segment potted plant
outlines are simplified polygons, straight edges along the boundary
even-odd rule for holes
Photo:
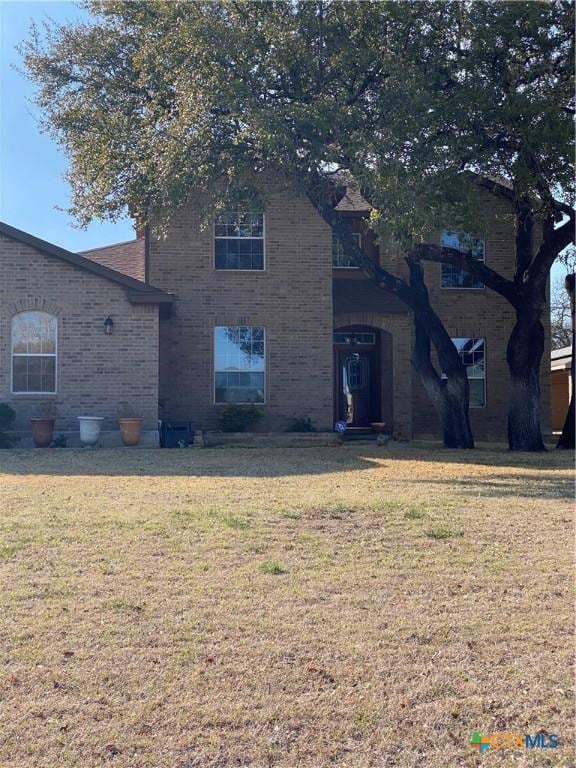
[[[140,442],[143,424],[143,418],[134,412],[127,406],[123,406],[118,420],[121,434],[122,441],[125,446],[135,446]]]
[[[83,446],[92,446],[97,444],[100,434],[102,423],[105,417],[89,416],[79,416],[78,419],[80,427],[80,440]]]
[[[35,411],[35,415],[30,420],[33,440],[36,448],[45,448],[50,446],[53,440],[54,426],[56,414],[56,407],[54,401],[46,401],[39,403]]]

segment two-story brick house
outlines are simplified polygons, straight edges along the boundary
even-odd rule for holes
[[[160,418],[191,421],[197,429],[215,428],[220,410],[228,404],[255,404],[263,415],[258,430],[285,430],[295,418],[310,418],[316,429],[331,429],[335,420],[346,420],[351,428],[363,428],[381,420],[400,438],[437,433],[437,418],[411,366],[412,320],[408,309],[395,297],[374,285],[361,271],[349,265],[331,231],[307,199],[284,186],[265,183],[264,211],[230,211],[219,215],[209,227],[204,224],[204,195],[197,193],[174,215],[165,238],[141,237],[132,242],[89,251],[79,257],[138,280],[145,291],[157,291],[171,298],[171,308],[160,313],[157,338],[149,337],[150,346],[158,345],[158,364],[155,372]],[[504,300],[453,267],[428,263],[425,269],[431,300],[460,349],[470,377],[472,425],[477,438],[503,438],[508,396],[508,374],[504,351],[514,320],[513,310]],[[514,224],[509,203],[501,196],[478,189],[478,211],[486,231],[483,241],[465,239],[477,257],[507,276],[513,271]],[[405,274],[405,264],[399,251],[377,244],[363,222],[369,207],[353,189],[338,202],[339,213],[349,219],[365,253],[396,273]],[[445,231],[435,234],[436,241],[458,246],[465,238],[450,231],[448,223]],[[544,415],[548,414],[548,378],[543,376]],[[32,291],[49,302],[51,298],[39,284]],[[9,335],[10,312],[4,316],[3,333]],[[77,349],[60,348],[61,357],[77,353]],[[0,401],[20,396],[5,389]],[[4,347],[5,364],[15,365]]]

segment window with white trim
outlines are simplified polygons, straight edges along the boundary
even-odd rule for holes
[[[40,311],[25,311],[13,316],[11,329],[12,343],[12,393],[18,393],[37,394],[56,393],[57,330],[57,318],[50,314]]]
[[[486,375],[485,352],[485,338],[472,338],[458,337],[452,339],[459,353],[466,370],[469,382],[469,401],[470,407],[482,407],[486,405]]]
[[[332,263],[334,268],[358,269],[359,267],[354,263],[352,258],[344,253],[344,248],[342,242],[335,232],[333,232],[332,243]],[[360,249],[361,247],[361,235],[357,232],[350,233]]]
[[[214,345],[214,383],[215,403],[252,404],[265,403],[265,332],[263,327],[251,326],[219,326],[215,328]]]
[[[235,211],[222,213],[216,218],[214,227],[215,243],[215,270],[231,270],[262,271],[264,267],[264,215],[260,213]]]
[[[460,233],[447,230],[443,230],[441,234],[441,246],[458,250],[464,253],[470,253],[473,258],[483,263],[485,262],[485,245],[484,241],[465,233]],[[441,263],[441,288],[450,288],[480,289],[484,287],[483,283],[479,281],[469,272],[457,266],[451,264]]]

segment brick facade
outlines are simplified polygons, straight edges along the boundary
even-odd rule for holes
[[[265,269],[261,271],[216,271],[214,264],[214,229],[205,219],[205,197],[198,193],[174,216],[165,239],[149,239],[147,271],[152,286],[123,277],[127,285],[118,284],[119,272],[132,276],[145,274],[143,239],[84,253],[104,266],[86,270],[52,257],[64,253],[53,246],[54,255],[5,235],[0,241],[0,401],[10,402],[18,413],[18,429],[27,429],[27,421],[42,400],[54,400],[58,409],[57,431],[77,430],[77,415],[103,415],[106,429],[114,429],[122,404],[144,416],[147,428],[154,431],[157,417],[191,421],[196,429],[214,429],[223,406],[214,402],[214,329],[218,326],[263,326],[266,334],[265,404],[257,406],[264,413],[257,430],[285,430],[295,418],[310,418],[317,429],[331,429],[335,416],[337,370],[333,354],[333,330],[351,327],[376,329],[380,381],[378,413],[398,437],[438,436],[438,418],[411,366],[412,324],[411,314],[395,297],[374,286],[358,269],[332,269],[332,233],[308,201],[280,182],[263,181],[265,203]],[[441,265],[424,264],[431,301],[452,336],[481,337],[486,341],[486,407],[470,409],[476,438],[504,440],[510,387],[504,351],[515,319],[511,305],[488,289],[441,289]],[[46,310],[58,318],[58,391],[55,396],[11,395],[10,320],[15,313],[32,308]],[[514,222],[509,202],[484,190],[478,190],[478,213],[483,224],[486,264],[510,278],[514,262]],[[364,251],[393,272],[406,276],[406,265],[398,248],[376,244],[371,233],[361,232]],[[550,400],[548,369],[542,369],[543,430],[549,432]],[[352,227],[362,232],[364,210],[355,210],[353,197],[341,215],[351,217]],[[172,300],[161,291],[173,293],[172,311],[161,313],[151,300]],[[105,336],[102,325],[109,314],[114,320],[114,334]],[[87,262],[75,254],[65,254],[65,259]],[[549,358],[549,334],[544,360]]]
[[[202,226],[203,198],[198,194],[176,215],[165,240],[151,240],[149,272],[152,284],[176,294],[173,317],[160,323],[160,412],[170,419],[190,419],[198,429],[215,428],[220,405],[214,405],[213,350],[214,327],[242,325],[264,326],[266,335],[266,403],[259,408],[265,416],[257,427],[263,430],[285,429],[294,417],[309,417],[318,429],[330,429],[333,421],[332,391],[332,307],[331,232],[306,199],[274,185],[268,191],[265,215],[265,270],[260,272],[218,271],[214,270],[214,240],[212,226]]]
[[[197,195],[176,215],[166,239],[150,242],[150,279],[153,284],[177,294],[173,317],[160,323],[160,410],[166,417],[192,420],[197,428],[214,428],[220,406],[213,403],[213,330],[218,325],[264,325],[267,337],[265,418],[258,429],[283,429],[294,416],[309,416],[318,428],[329,428],[334,418],[332,330],[349,325],[372,327],[391,337],[393,391],[389,393],[382,387],[382,413],[391,414],[394,432],[401,438],[438,434],[437,416],[411,367],[411,317],[393,298],[378,290],[357,270],[331,270],[331,232],[306,200],[285,189],[268,191],[266,213],[266,268],[264,272],[215,271],[213,227],[202,224],[203,196]],[[504,439],[509,392],[505,348],[515,317],[509,304],[490,290],[441,289],[439,264],[426,264],[425,269],[431,300],[452,336],[484,337],[487,357],[486,407],[470,409],[473,428],[477,439]],[[514,258],[514,222],[508,202],[480,189],[478,210],[485,226],[486,263],[510,277]],[[382,247],[380,253],[368,234],[363,239],[365,249],[392,271],[403,273],[406,265],[397,249]],[[549,378],[543,370],[543,430],[549,429]]]
[[[70,432],[75,435],[78,431],[77,415],[96,415],[105,417],[103,431],[117,430],[118,413],[126,406],[144,418],[144,429],[155,433],[157,426],[158,374],[158,306],[151,304],[132,304],[124,287],[109,280],[54,258],[22,242],[0,234],[0,402],[8,402],[17,413],[16,429],[25,435],[30,433],[28,421],[46,401],[53,402],[56,408],[55,434]],[[34,309],[56,315],[58,326],[57,391],[55,395],[11,394],[11,319],[18,312]],[[104,334],[104,321],[109,315],[114,321],[113,334]]]
[[[441,289],[441,264],[426,263],[424,271],[431,302],[452,337],[485,337],[486,367],[486,407],[470,408],[472,429],[476,438],[503,440],[506,436],[506,423],[509,401],[509,374],[506,359],[506,346],[515,321],[515,311],[507,301],[489,289]],[[508,278],[512,278],[514,270],[515,229],[511,203],[485,190],[478,190],[478,214],[482,223],[486,264]],[[413,376],[413,397],[414,433],[418,435],[438,434],[438,420],[418,377]],[[550,383],[547,362],[550,358],[549,315],[543,318],[546,330],[546,340],[541,373],[542,403],[542,428],[545,435],[550,431]],[[440,236],[437,232],[432,238],[432,242],[440,243]]]

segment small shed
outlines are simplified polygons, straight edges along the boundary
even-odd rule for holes
[[[551,351],[551,393],[552,415],[552,430],[558,432],[562,430],[569,404],[573,386],[570,373],[572,354],[572,350],[571,345]]]

